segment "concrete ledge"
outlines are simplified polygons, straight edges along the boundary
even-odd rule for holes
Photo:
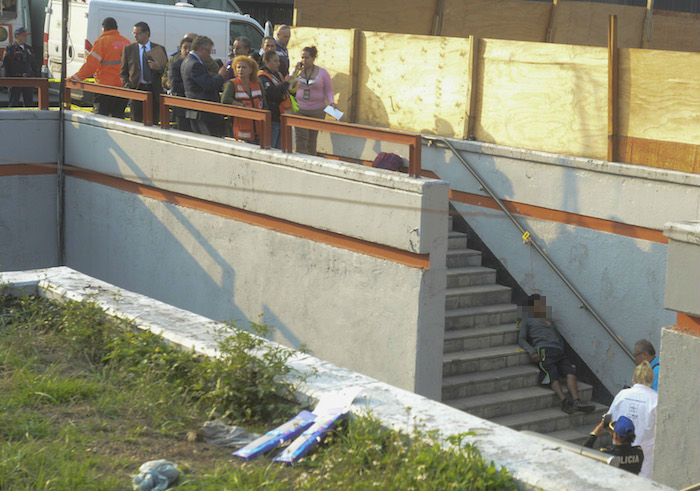
[[[475,443],[486,458],[511,470],[523,489],[566,490],[598,489],[603,490],[633,489],[639,491],[672,489],[566,451],[558,446],[495,424],[376,380],[338,367],[308,355],[296,354],[291,361],[292,367],[300,373],[310,374],[315,369],[316,375],[300,389],[299,398],[316,399],[326,391],[340,389],[346,386],[362,386],[361,398],[354,404],[355,413],[369,410],[387,426],[411,432],[416,424],[425,430],[439,430],[443,437],[470,431],[476,434],[468,439]],[[217,351],[212,331],[223,326],[204,317],[113,286],[65,267],[5,273],[0,274],[0,284],[12,287],[17,291],[35,291],[47,297],[94,301],[112,315],[133,320],[140,328],[152,331],[177,344],[208,355],[216,355]]]
[[[669,222],[664,225],[664,235],[671,239],[680,242],[684,242],[695,245],[700,245],[700,221],[684,221],[680,222]]]

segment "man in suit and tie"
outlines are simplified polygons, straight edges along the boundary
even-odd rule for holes
[[[181,68],[181,73],[186,97],[196,99],[214,102],[220,102],[219,92],[224,82],[233,76],[233,72],[223,65],[216,76],[209,75],[206,65],[207,60],[211,58],[211,53],[213,46],[213,41],[205,36],[197,36],[194,41],[189,53],[183,62]],[[222,136],[222,118],[218,115],[203,112],[187,110],[185,115],[190,121],[192,131],[205,135]]]
[[[121,59],[121,66],[120,77],[123,87],[145,91],[150,91],[153,95],[153,120],[157,125],[159,117],[159,98],[161,91],[161,78],[168,61],[167,54],[163,46],[150,42],[150,29],[147,23],[139,22],[134,25],[133,35],[136,42],[125,47]],[[136,121],[143,121],[142,102],[131,100],[131,120]]]

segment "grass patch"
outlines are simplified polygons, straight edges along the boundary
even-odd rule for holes
[[[221,357],[215,360],[171,347],[159,337],[135,330],[128,322],[109,317],[94,304],[69,302],[59,304],[45,299],[0,297],[0,489],[27,490],[110,490],[131,488],[130,477],[144,461],[164,458],[175,462],[183,473],[175,488],[183,490],[382,489],[516,489],[510,474],[483,460],[476,448],[456,438],[447,450],[430,434],[405,434],[385,429],[369,416],[346,421],[313,453],[293,467],[280,466],[266,457],[247,463],[232,459],[231,452],[191,438],[205,419],[216,417],[257,430],[274,426],[296,414],[300,408],[294,401],[294,387],[279,376],[290,372],[286,363],[292,352],[283,348],[270,349],[261,357],[252,356],[264,342],[244,330],[229,331],[220,343]],[[264,326],[254,325],[252,329],[265,333]]]

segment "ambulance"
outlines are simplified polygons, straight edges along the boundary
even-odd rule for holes
[[[207,36],[214,41],[213,58],[226,61],[229,48],[237,37],[244,36],[251,40],[254,50],[260,47],[264,33],[260,24],[248,15],[194,7],[190,3],[182,2],[170,5],[115,0],[70,0],[68,26],[67,66],[66,72],[69,77],[79,70],[96,39],[101,35],[101,23],[107,16],[116,19],[119,33],[132,40],[132,28],[138,22],[146,22],[150,28],[152,41],[165,47],[169,55],[177,50],[182,37],[189,32]],[[44,54],[42,73],[52,79],[61,78],[62,4],[61,0],[51,0],[47,6],[44,28]]]

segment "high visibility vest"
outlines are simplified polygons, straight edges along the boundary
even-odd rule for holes
[[[292,104],[288,94],[285,94],[279,104],[279,110],[280,114],[288,113],[292,112]],[[263,76],[270,80],[274,86],[278,86],[282,84],[282,81],[278,79],[265,70],[260,70],[258,73],[258,77]]]
[[[72,76],[74,80],[81,81],[94,75],[95,81],[99,84],[121,87],[122,85],[120,77],[121,61],[121,55],[124,47],[130,44],[129,40],[121,35],[117,30],[110,30],[104,32],[95,42],[92,50],[87,56],[86,61],[77,73]]]
[[[263,109],[263,99],[262,90],[258,82],[250,82],[250,95],[249,95],[240,79],[236,78],[232,81],[235,88],[234,99],[247,107]],[[255,122],[251,120],[236,117],[233,124],[234,136],[237,139],[248,141],[254,140],[256,135]]]

